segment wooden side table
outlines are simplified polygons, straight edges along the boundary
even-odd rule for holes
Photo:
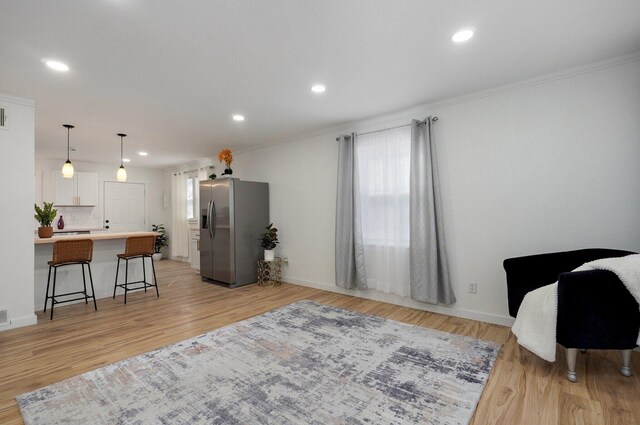
[[[276,256],[273,261],[258,260],[258,286],[280,286],[282,282],[282,276],[281,272],[282,268],[282,258]]]

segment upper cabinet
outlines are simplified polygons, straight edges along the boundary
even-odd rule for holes
[[[75,172],[73,178],[70,179],[62,177],[59,171],[54,171],[55,185],[55,197],[54,204],[57,206],[95,206],[97,199],[96,189],[97,187],[97,173],[79,172]]]
[[[96,189],[98,180],[97,173],[77,172],[77,189],[78,205],[92,206],[96,205],[97,198]]]

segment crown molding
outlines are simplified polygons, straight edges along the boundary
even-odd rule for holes
[[[35,107],[35,101],[30,99],[23,98],[2,93],[0,93],[0,102],[3,102],[17,104],[31,107]]]

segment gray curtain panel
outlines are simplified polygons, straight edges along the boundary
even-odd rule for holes
[[[434,304],[454,304],[456,300],[451,284],[445,247],[442,208],[441,210],[440,192],[432,129],[433,124],[430,116],[425,122],[413,121],[412,130],[410,169],[410,273],[411,298],[418,301]]]
[[[356,137],[355,133],[349,136],[340,136],[338,141],[339,145],[336,214],[335,254],[336,276],[336,285],[348,289],[367,289],[366,278],[364,272],[364,262],[362,254],[363,248],[360,221],[355,214],[356,207],[355,202],[355,143]]]

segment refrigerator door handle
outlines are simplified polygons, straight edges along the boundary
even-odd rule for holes
[[[210,225],[210,217],[209,213],[210,209],[210,205],[211,201],[208,201],[207,206],[206,213],[202,218],[201,226],[201,230],[208,230]]]
[[[211,230],[212,227],[216,225],[215,221],[213,221],[211,206],[213,205],[213,201],[209,201],[209,208],[207,211],[207,215],[209,218],[209,237],[210,235],[212,240],[213,238],[213,233]]]
[[[212,239],[214,239],[215,238],[216,228],[217,215],[216,210],[215,203],[212,199],[211,203],[212,219],[212,225],[210,226],[210,230]]]

